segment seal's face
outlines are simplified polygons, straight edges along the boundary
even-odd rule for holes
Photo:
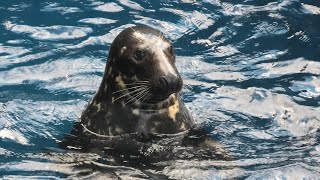
[[[117,36],[111,46],[110,51],[109,61],[112,60],[112,67],[119,71],[115,78],[118,85],[114,92],[115,95],[119,94],[114,100],[126,97],[132,102],[137,102],[158,103],[168,99],[171,95],[180,91],[182,87],[182,80],[175,66],[175,57],[174,50],[170,42],[163,35],[160,31],[151,28],[147,26],[137,26],[135,27],[131,27],[124,30]]]

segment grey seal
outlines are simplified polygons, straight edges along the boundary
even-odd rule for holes
[[[81,125],[90,131],[98,134],[110,136],[137,132],[141,133],[170,134],[174,134],[188,130],[194,124],[194,120],[186,108],[179,94],[183,84],[182,79],[175,65],[176,58],[174,49],[171,43],[160,31],[145,25],[140,25],[124,29],[116,38],[111,45],[107,62],[103,78],[100,86],[96,94],[81,115]]]

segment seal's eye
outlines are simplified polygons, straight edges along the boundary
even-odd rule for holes
[[[134,58],[137,60],[143,60],[143,59],[145,56],[145,52],[141,50],[137,50],[135,53]]]
[[[175,55],[174,50],[172,45],[170,45],[168,50],[171,55],[173,58],[173,62],[175,62]]]
[[[173,47],[174,46],[170,45],[169,50],[170,54],[173,54],[174,52]]]

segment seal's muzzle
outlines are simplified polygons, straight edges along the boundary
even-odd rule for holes
[[[163,100],[167,98],[172,94],[174,93],[178,93],[182,88],[183,82],[181,76],[178,74],[170,74],[162,76],[161,76],[155,84],[153,88],[153,95],[154,95],[152,99],[155,100],[159,101]]]

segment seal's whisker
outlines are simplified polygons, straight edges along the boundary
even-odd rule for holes
[[[134,82],[149,82],[149,80],[145,78],[146,80],[147,81],[144,80],[140,80]]]
[[[145,80],[149,82],[151,81],[151,79],[145,78],[142,79]],[[145,82],[145,81],[144,80],[144,82]]]
[[[140,109],[141,112],[152,112],[150,113],[154,112],[157,113],[162,110],[158,110],[146,109]]]
[[[145,82],[149,83],[149,80],[138,80],[136,81],[134,82]]]
[[[137,93],[135,92],[143,90],[146,88],[142,87],[141,88],[133,90],[134,91],[129,91],[129,92],[120,96],[113,100],[114,101],[115,101],[121,98],[129,95],[132,94]]]
[[[141,99],[145,97],[146,97],[146,94],[147,96],[150,91],[150,88],[147,88],[149,89],[145,89],[147,90],[143,92],[145,93],[141,94],[142,95],[138,98],[136,98],[136,100],[133,104],[137,102],[141,100],[141,102],[143,102]]]
[[[141,87],[141,88],[136,89],[132,91],[130,91],[118,97],[113,101],[115,101],[123,97],[125,97],[129,95],[133,95],[136,94],[136,93],[141,91],[145,89],[145,87]]]
[[[137,100],[138,102],[138,100],[142,103],[152,95],[148,94],[150,93],[150,90],[148,90],[141,98]]]
[[[124,85],[129,86],[142,85],[150,85],[147,83],[132,83],[130,84],[126,84]]]
[[[139,99],[145,95],[147,92],[148,94],[148,90],[149,91],[151,87],[148,88],[144,89],[146,90],[142,90],[144,91],[138,94],[136,95],[138,96],[133,97],[130,101],[134,100],[135,98],[136,101],[134,103],[138,101],[139,101]]]
[[[133,100],[141,94],[145,92],[147,90],[145,89],[141,90],[141,91],[136,93],[130,97],[128,98],[130,99],[123,104],[125,105]]]
[[[135,82],[127,84],[124,85],[132,85],[145,84],[150,84],[149,81],[135,81]]]
[[[144,99],[140,101],[143,102],[147,99],[153,95],[149,94],[150,91],[148,91],[148,92]]]
[[[134,81],[133,83],[138,82],[150,82],[147,80],[136,80],[138,81]]]
[[[116,91],[113,92],[113,94],[114,94],[128,90],[133,89],[145,87],[149,87],[146,85],[137,85],[139,86],[135,86],[123,89]]]
[[[192,86],[187,84],[183,84],[183,87],[187,89],[188,90],[192,91]]]
[[[150,96],[149,93],[150,93],[150,89],[147,90],[149,91],[145,91],[147,92],[143,94],[140,98],[136,100],[136,102],[140,101],[141,103],[145,101],[144,100]]]
[[[151,87],[147,88],[136,94],[132,97],[131,96],[131,100],[130,98],[126,103],[125,101],[124,105],[129,104],[127,103],[134,101],[132,100],[139,98],[137,97],[141,98],[138,96],[142,96],[146,93],[144,92],[147,92],[150,88]]]

